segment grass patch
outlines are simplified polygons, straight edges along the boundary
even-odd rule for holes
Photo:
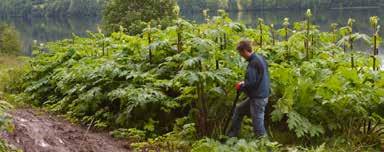
[[[12,97],[12,93],[19,91],[18,88],[22,86],[18,83],[21,81],[24,68],[25,59],[23,57],[11,55],[1,55],[0,53],[0,99],[10,101],[15,97]]]
[[[11,131],[12,129],[12,125],[9,117],[5,115],[5,111],[13,106],[7,102],[9,95],[7,92],[7,87],[12,84],[13,81],[22,78],[17,73],[12,71],[19,71],[22,67],[24,64],[23,60],[21,57],[10,55],[0,55],[0,131],[5,130]],[[21,150],[17,150],[6,143],[4,140],[0,139],[0,151],[13,152],[18,152]]]

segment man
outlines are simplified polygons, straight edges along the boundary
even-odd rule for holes
[[[266,136],[266,130],[264,124],[264,120],[265,108],[268,102],[268,98],[270,94],[270,82],[268,69],[268,65],[265,59],[260,55],[253,53],[252,49],[251,42],[246,40],[242,40],[237,46],[237,50],[242,57],[248,61],[247,70],[245,76],[245,80],[236,84],[236,89],[246,94],[248,98],[237,106],[232,117],[232,125],[228,136],[233,137],[237,137],[241,128],[242,120],[244,116],[250,114],[252,118],[253,130],[257,137]]]

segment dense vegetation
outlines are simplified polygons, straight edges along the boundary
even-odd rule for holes
[[[21,50],[21,43],[19,38],[19,34],[15,29],[14,27],[9,25],[0,23],[0,55],[5,54],[19,54]]]
[[[99,15],[103,8],[105,0],[0,0],[0,16],[19,16],[23,17],[34,16],[50,16],[54,17],[61,16],[95,16]]]
[[[136,34],[140,33],[143,29],[147,27],[146,22],[151,22],[150,26],[151,25],[159,25],[165,27],[171,20],[175,19],[178,12],[179,11],[175,0],[161,0],[163,1],[155,0],[148,0],[144,1],[140,0],[133,0],[128,3],[124,0],[112,0],[108,2],[104,11],[104,16],[103,20],[106,28],[109,32],[119,31],[120,26],[126,27],[128,33],[132,34]]]
[[[225,12],[219,11],[220,16],[211,18],[206,14],[206,24],[193,24],[179,18],[173,21],[172,26],[162,29],[148,25],[140,34],[134,36],[126,35],[127,29],[122,28],[108,37],[101,33],[89,33],[90,38],[73,37],[73,39],[50,43],[34,51],[35,56],[24,69],[22,80],[16,80],[5,87],[10,91],[18,94],[15,100],[45,107],[83,124],[90,124],[96,128],[118,129],[110,133],[117,138],[129,138],[133,147],[161,148],[165,150],[200,151],[264,151],[268,149],[283,150],[285,144],[305,145],[319,145],[320,150],[327,151],[331,148],[338,148],[366,150],[379,148],[383,122],[384,71],[379,70],[380,65],[377,59],[378,49],[381,39],[378,34],[378,17],[370,18],[373,34],[367,35],[353,32],[353,19],[349,20],[347,26],[339,27],[333,23],[331,32],[320,32],[318,26],[312,24],[310,10],[306,14],[306,21],[291,23],[288,18],[284,19],[281,29],[277,29],[272,25],[265,25],[263,20],[259,19],[257,28],[250,28],[230,20]],[[272,94],[266,118],[270,137],[273,142],[262,140],[243,140],[229,139],[224,145],[214,139],[222,137],[224,122],[235,94],[232,84],[242,79],[243,70],[246,65],[234,50],[237,42],[244,38],[253,40],[256,52],[265,55],[269,62],[272,81]],[[354,44],[358,41],[364,41],[373,48],[370,55],[357,51]],[[253,139],[248,119],[240,137],[247,139]],[[299,150],[312,150],[304,148],[295,147]]]

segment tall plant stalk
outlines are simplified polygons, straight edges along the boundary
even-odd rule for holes
[[[179,22],[177,22],[177,49],[178,53],[182,52],[183,50],[183,39],[182,35],[183,29],[182,24]]]
[[[288,35],[289,29],[288,29],[290,24],[289,19],[290,18],[284,18],[283,27],[284,25],[285,37],[285,41],[288,42]]]
[[[332,37],[332,41],[334,44],[335,46],[337,42],[337,30],[338,24],[337,23],[333,23],[332,25],[331,23],[331,29]],[[333,48],[332,50],[332,55],[336,54],[335,53],[335,51]]]
[[[380,69],[376,68],[376,58],[378,54],[378,45],[377,41],[379,37],[378,34],[378,29],[380,29],[380,26],[378,24],[379,18],[377,16],[374,16],[370,17],[370,23],[373,29],[373,61],[373,70],[375,71]],[[367,132],[371,132],[372,128],[372,120],[370,120],[368,121]],[[372,114],[373,113],[369,112],[369,116],[372,116]],[[373,87],[375,86],[375,83],[372,83]]]
[[[72,45],[75,45],[75,40],[76,38],[74,34],[72,34]]]
[[[204,10],[203,11],[203,15],[206,22],[207,23],[209,23],[210,19],[209,18],[208,11],[210,10],[206,9]]]
[[[275,46],[275,34],[276,32],[274,28],[274,24],[271,24],[270,26],[272,38],[272,45]]]
[[[102,45],[102,56],[105,56],[105,38],[103,36]]]
[[[354,43],[353,36],[353,25],[355,21],[355,20],[350,18],[348,21],[348,33],[349,37],[348,42],[349,40],[349,45],[351,53],[351,67],[354,68],[355,68],[354,53],[353,48],[354,50],[353,41]]]
[[[290,26],[289,19],[290,18],[284,18],[283,26],[284,26],[285,43],[285,45],[287,52],[287,57],[289,60],[290,52],[288,42],[289,24]]]
[[[198,121],[199,125],[198,126],[200,131],[200,136],[207,136],[208,134],[208,107],[207,102],[205,96],[204,82],[201,80],[197,83],[197,87],[198,105],[199,110],[198,119],[197,117]],[[203,72],[203,67],[201,59],[200,61],[199,59],[198,64],[199,72]]]
[[[380,29],[380,26],[378,24],[379,18],[377,16],[374,16],[370,17],[370,23],[373,29],[373,57],[372,55],[373,59],[373,70],[380,70],[377,67],[376,62],[377,58],[376,58],[378,54],[378,43],[377,43],[379,35],[378,34],[378,29]]]
[[[152,33],[151,28],[151,22],[149,22],[148,25],[148,31],[147,36],[148,40],[148,44],[149,46],[152,42],[151,31]],[[149,63],[152,64],[152,50],[153,49],[149,48]]]
[[[216,42],[219,46],[219,48],[220,52],[221,52],[227,48],[227,34],[224,32],[223,34],[219,33],[221,34],[217,37],[216,38]],[[218,58],[216,58],[216,69],[220,69],[220,59]]]
[[[260,33],[259,40],[260,48],[263,48],[263,32],[264,20],[260,18],[258,18],[259,27]]]
[[[222,40],[220,36],[216,37],[216,43],[219,44],[219,50],[222,51],[223,50],[222,45]],[[221,68],[219,66],[219,60],[216,56],[215,64],[216,62],[216,69],[217,69]]]
[[[306,37],[304,43],[306,55],[307,61],[309,58],[309,46],[310,48],[309,44],[310,34],[311,20],[312,14],[310,9],[308,9],[305,15],[306,17]]]

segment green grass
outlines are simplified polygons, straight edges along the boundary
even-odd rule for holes
[[[14,73],[9,71],[9,70],[13,69],[17,69],[23,65],[22,59],[16,56],[0,55],[0,115],[3,115],[5,111],[3,110],[7,109],[4,107],[11,107],[7,101],[7,96],[9,96],[5,93],[5,89],[9,83],[10,82],[16,78],[20,77]],[[1,139],[0,140],[0,152],[17,152],[20,150],[16,150],[8,145],[6,142]],[[8,123],[3,123],[9,121],[9,117],[3,120],[0,120],[0,124],[4,125],[0,125],[0,131],[4,129],[7,130],[12,130],[12,125]]]
[[[9,81],[10,81],[13,79],[20,77],[20,76],[13,72],[10,72],[10,70],[15,69],[20,69],[24,64],[23,60],[21,57],[10,55],[2,55],[0,54],[0,94],[1,96],[1,92],[2,92],[6,91],[4,90]]]
[[[23,64],[23,62],[21,58],[17,56],[9,55],[1,55],[0,53],[0,76],[4,76],[6,73],[4,72],[12,68],[16,68],[22,66]]]

